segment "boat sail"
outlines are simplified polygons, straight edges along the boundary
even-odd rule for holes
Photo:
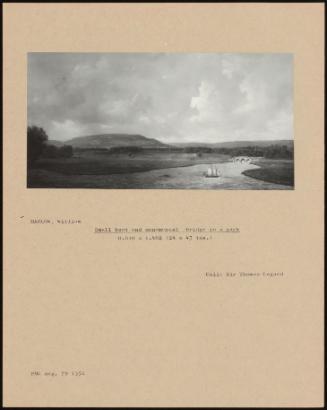
[[[212,165],[212,166],[207,169],[207,173],[204,175],[207,177],[216,177],[216,178],[220,176],[220,174],[216,167]]]

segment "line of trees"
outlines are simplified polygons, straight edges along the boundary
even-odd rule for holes
[[[143,147],[135,146],[116,146],[110,148],[110,153],[116,153],[114,154],[125,153],[131,155],[137,153],[143,152],[144,151]],[[145,150],[146,152],[146,149]]]
[[[260,157],[280,159],[293,159],[294,155],[294,151],[292,146],[283,145],[277,144],[273,144],[265,147],[256,146],[234,147],[232,148],[222,147],[193,146],[181,148],[173,148],[172,152],[196,153],[198,154],[211,153],[224,154],[234,156],[239,156]]]
[[[275,144],[264,147],[254,146],[241,147],[229,148],[219,148],[220,153],[227,154],[234,156],[263,157],[269,159],[293,159],[294,155],[294,151],[292,146]]]
[[[224,154],[234,156],[241,156],[260,157],[280,159],[293,159],[294,155],[294,151],[292,146],[276,144],[273,144],[268,146],[262,147],[254,145],[254,146],[235,147],[231,148],[223,147],[193,146],[183,147],[169,147],[167,151],[172,152],[195,153],[199,155],[211,153],[214,154]]]
[[[72,146],[68,145],[66,145],[59,147],[53,145],[47,144],[42,153],[42,157],[45,158],[68,158],[73,156],[73,150]]]
[[[292,146],[276,144],[271,145],[262,147],[254,145],[255,146],[235,147],[231,148],[223,147],[193,146],[184,147],[172,146],[165,148],[161,148],[161,149],[136,146],[117,146],[109,148],[75,148],[76,152],[88,151],[106,154],[127,154],[131,156],[138,153],[147,152],[154,152],[185,153],[197,154],[198,156],[202,156],[204,154],[223,154],[233,156],[263,157],[273,159],[293,159],[294,154]]]

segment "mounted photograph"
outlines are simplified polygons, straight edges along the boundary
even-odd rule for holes
[[[27,188],[165,189],[240,190],[294,190],[293,73],[293,55],[287,53],[74,53],[33,52],[28,54],[27,89]]]

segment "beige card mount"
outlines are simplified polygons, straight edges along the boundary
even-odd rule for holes
[[[324,10],[321,4],[234,4],[160,3],[156,4],[8,3],[4,5],[4,401],[5,407],[318,407],[323,406],[324,204]]]

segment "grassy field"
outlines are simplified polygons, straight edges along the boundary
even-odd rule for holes
[[[127,154],[83,154],[69,158],[40,159],[35,163],[35,168],[50,171],[67,175],[106,175],[147,171],[157,169],[180,167],[199,164],[217,162],[225,162],[230,156],[215,154],[203,154],[199,157],[193,154],[185,153],[172,153],[150,152],[148,153],[138,153],[131,156]]]
[[[294,186],[294,160],[270,159],[261,159],[253,162],[256,165],[260,166],[260,168],[256,169],[247,170],[243,172],[244,175],[261,180],[272,183],[286,185],[290,186]]]

